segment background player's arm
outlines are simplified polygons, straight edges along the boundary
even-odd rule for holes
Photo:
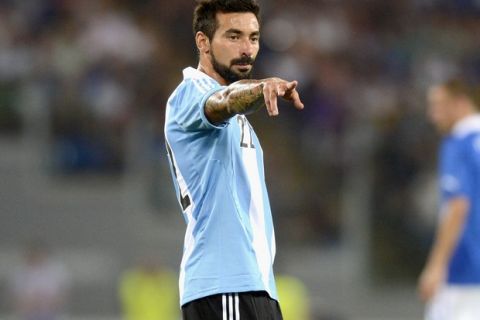
[[[445,278],[449,261],[457,244],[464,225],[469,207],[469,202],[467,198],[463,197],[457,197],[450,200],[447,204],[443,218],[438,227],[437,232],[432,249],[425,267],[419,279],[419,293],[423,301],[427,301],[431,299]]]
[[[293,81],[289,82],[278,78],[269,78],[261,80],[240,80],[217,92],[208,98],[205,104],[205,114],[209,121],[213,123],[219,123],[228,119],[237,114],[249,114],[256,111],[265,106],[270,116],[274,116],[278,115],[277,97],[280,96],[287,100],[291,101],[297,109],[303,109],[303,105],[296,90],[297,81]]]

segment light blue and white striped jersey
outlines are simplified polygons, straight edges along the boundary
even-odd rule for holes
[[[208,97],[224,87],[204,73],[196,69],[190,67],[183,71],[184,79],[168,99],[166,111],[165,128],[166,143],[176,192],[187,224],[179,283],[181,306],[193,300],[215,294],[224,293],[254,291],[267,291],[274,300],[277,296],[272,267],[275,254],[275,240],[271,212],[264,175],[263,153],[258,139],[245,116],[238,115],[219,125],[213,125],[205,118],[204,105]]]
[[[468,199],[470,204],[463,230],[449,264],[447,283],[459,285],[480,285],[480,279],[480,115],[473,115],[462,120],[456,124],[451,134],[445,137],[440,152],[440,174],[441,206],[443,207],[447,202],[456,197],[464,197]]]

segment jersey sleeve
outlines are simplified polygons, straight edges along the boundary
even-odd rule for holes
[[[468,162],[462,150],[462,144],[453,144],[446,148],[442,154],[443,162],[441,171],[440,186],[443,197],[447,201],[453,198],[467,195],[469,186],[469,178],[467,166],[468,166]]]
[[[213,124],[205,117],[204,106],[208,98],[217,91],[224,89],[224,87],[206,79],[187,79],[177,90],[176,96],[172,99],[173,113],[176,121],[184,130],[189,131],[215,129],[221,129],[227,125],[228,121],[218,124]]]

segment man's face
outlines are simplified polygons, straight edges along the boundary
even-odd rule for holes
[[[210,50],[212,66],[217,73],[229,83],[244,79],[250,78],[254,62],[259,50],[259,24],[257,19],[253,13],[217,13],[217,29],[211,41],[211,45]]]
[[[428,92],[428,108],[427,113],[430,120],[435,126],[440,133],[448,133],[452,128],[454,124],[455,120],[455,112],[457,100],[442,86],[433,86]]]

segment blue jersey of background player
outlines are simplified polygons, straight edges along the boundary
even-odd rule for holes
[[[275,251],[275,239],[269,202],[264,178],[263,157],[259,141],[245,115],[263,108],[272,116],[278,115],[277,98],[281,97],[292,102],[296,108],[302,109],[303,105],[296,90],[297,82],[274,78],[251,80],[250,76],[259,48],[260,31],[258,17],[259,7],[254,0],[208,0],[199,2],[194,13],[194,33],[199,56],[199,63],[197,69],[189,67],[183,70],[183,80],[171,95],[167,103],[165,130],[166,142],[176,191],[187,225],[183,255],[180,272],[180,293],[182,309],[184,319],[227,319],[239,318],[264,319],[280,319],[272,267]]]
[[[439,177],[440,189],[440,214],[437,235],[426,266],[420,278],[419,287],[422,298],[432,304],[426,319],[477,319],[480,314],[479,293],[480,295],[480,116],[477,112],[474,97],[474,90],[461,80],[452,80],[441,85],[432,87],[429,92],[429,117],[438,130],[445,135],[440,151]]]
[[[458,122],[453,129],[451,134],[446,137],[443,142],[440,155],[440,171],[441,203],[443,207],[447,207],[452,199],[461,198],[468,203],[464,220],[463,228],[451,257],[446,278],[446,282],[450,284],[475,284],[480,285],[480,115],[471,115]]]

